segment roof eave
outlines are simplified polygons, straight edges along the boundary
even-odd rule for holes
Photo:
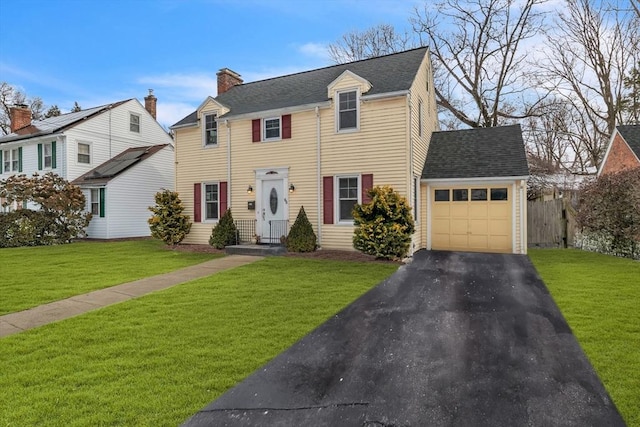
[[[500,182],[522,180],[528,180],[531,175],[518,175],[516,176],[507,176],[485,177],[478,177],[456,178],[421,178],[420,182],[429,184],[434,183],[457,183],[472,182],[470,183],[479,182]]]

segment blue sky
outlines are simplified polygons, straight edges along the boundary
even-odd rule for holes
[[[325,47],[351,30],[362,30],[381,23],[393,24],[398,29],[410,29],[408,20],[419,0],[100,0],[0,0],[0,79],[23,91],[30,97],[40,96],[47,107],[56,103],[63,112],[68,112],[76,100],[84,109],[129,98],[142,99],[152,87],[158,99],[158,120],[164,126],[169,126],[191,112],[209,95],[216,96],[216,72],[225,66],[241,74],[245,82],[331,65]]]

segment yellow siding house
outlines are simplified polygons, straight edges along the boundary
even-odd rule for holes
[[[368,201],[366,191],[376,185],[389,185],[406,197],[414,209],[416,228],[411,251],[430,247],[432,236],[428,234],[432,219],[428,214],[431,186],[426,180],[424,170],[432,134],[438,133],[437,113],[430,60],[427,47],[245,84],[238,74],[226,68],[219,70],[217,97],[207,97],[194,112],[171,127],[175,134],[176,172],[176,188],[194,222],[185,243],[207,243],[213,227],[226,209],[230,208],[239,227],[241,240],[248,241],[257,236],[261,242],[279,243],[303,206],[314,228],[320,248],[352,250],[353,220],[351,212],[354,204]],[[511,211],[510,224],[522,223]],[[513,244],[507,251],[520,252]]]

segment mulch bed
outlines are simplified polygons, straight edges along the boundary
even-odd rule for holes
[[[328,250],[320,249],[313,252],[305,253],[287,253],[283,256],[289,257],[293,257],[342,261],[349,261],[389,263],[402,264],[401,262],[396,261],[380,260],[371,255],[367,255],[357,251]],[[208,253],[217,254],[224,253],[224,250],[215,249],[215,248],[209,245],[201,244],[181,244],[176,246],[173,250],[202,253]],[[169,246],[167,249],[171,249]]]

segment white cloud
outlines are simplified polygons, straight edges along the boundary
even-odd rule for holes
[[[320,43],[309,42],[299,46],[298,50],[304,55],[312,58],[326,62],[330,61],[327,45]]]
[[[137,79],[137,83],[146,85],[150,88],[162,88],[167,99],[198,102],[198,104],[208,96],[215,96],[217,88],[217,81],[216,77],[209,74],[201,73],[187,74],[177,73],[165,74],[153,76],[144,76]]]

